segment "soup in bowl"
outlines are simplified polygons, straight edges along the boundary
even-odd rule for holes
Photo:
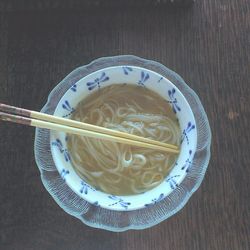
[[[86,76],[74,83],[63,96],[56,107],[54,115],[100,126],[119,131],[137,135],[178,146],[180,150],[179,154],[166,153],[161,151],[121,144],[104,140],[63,133],[58,131],[50,131],[50,143],[53,159],[60,174],[67,184],[76,194],[92,204],[111,210],[126,211],[144,208],[162,200],[172,192],[182,181],[189,170],[197,146],[197,135],[195,119],[189,104],[176,86],[167,79],[155,72],[144,68],[127,65],[123,65],[101,69]]]

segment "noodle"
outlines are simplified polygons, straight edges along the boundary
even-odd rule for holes
[[[176,160],[177,156],[148,149],[121,144],[113,142],[70,134],[67,141],[73,167],[79,176],[93,186],[105,192],[116,195],[128,195],[141,193],[153,188],[160,184],[164,179],[172,168]],[[161,97],[155,93],[144,88],[139,88],[132,85],[114,85],[100,89],[78,104],[76,111],[72,114],[72,119],[124,132],[132,133],[137,135],[171,144],[180,145],[180,129],[175,115],[172,110],[170,105]]]

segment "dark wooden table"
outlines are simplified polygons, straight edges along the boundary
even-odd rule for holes
[[[0,123],[0,249],[7,250],[76,250],[81,249],[92,250],[136,250],[140,249],[147,250],[183,249],[188,250],[245,250],[250,249],[250,145],[250,79],[250,0],[197,0],[193,6],[186,8],[174,8],[167,6],[117,6],[115,10],[108,6],[85,6],[78,1],[76,5],[71,1],[25,1],[12,1],[0,1],[0,101],[22,107],[38,110],[43,106],[50,91],[64,76],[78,66],[85,64],[98,57],[121,54],[132,54],[158,61],[179,73],[199,95],[208,115],[213,135],[212,155],[208,170],[201,186],[182,210],[168,220],[152,228],[141,231],[130,231],[122,233],[115,233],[90,228],[64,212],[45,190],[41,182],[34,158],[33,146],[35,129],[6,123]]]

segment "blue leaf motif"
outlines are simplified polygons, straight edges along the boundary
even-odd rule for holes
[[[138,82],[138,84],[144,86],[145,88],[145,82],[150,78],[149,74],[144,72],[145,71],[141,71],[141,78]]]
[[[186,132],[190,132],[191,130],[195,128],[195,127],[196,126],[191,124],[193,123],[189,122],[187,127]]]
[[[63,104],[62,103],[62,108],[68,111],[68,113],[62,117],[64,117],[64,118],[71,115],[75,110],[72,106],[71,108],[71,106],[68,101],[69,100],[65,100]]]
[[[97,85],[93,85],[93,86],[88,87],[88,91],[89,89],[90,91],[94,89],[96,86]]]
[[[62,142],[58,139],[56,139],[53,143],[52,141],[52,146],[54,146],[58,147],[59,150],[62,154],[63,150],[63,147]]]
[[[78,91],[77,90],[77,84],[73,84],[75,85],[72,85],[70,89],[74,92]]]
[[[69,111],[71,111],[71,107],[68,101],[66,99],[62,105],[63,108]]]
[[[56,141],[58,144],[59,145],[62,147],[63,145],[60,139],[57,138]]]
[[[163,79],[163,77],[160,77],[159,81],[158,79],[158,83],[162,81]]]
[[[65,181],[66,174],[67,176],[69,174],[69,170],[67,170],[63,169],[60,174],[63,180]]]
[[[71,160],[71,159],[70,155],[66,149],[64,151],[64,157],[66,161],[67,162]]]
[[[181,109],[178,104],[177,99],[175,96],[176,91],[175,88],[170,89],[172,90],[168,90],[168,95],[170,99],[171,100],[167,102],[170,103],[172,106],[173,112],[176,113],[178,112],[176,111],[181,111]]]
[[[181,139],[181,143],[184,143],[182,142],[186,139],[188,145],[189,143],[189,133],[193,130],[195,129],[195,125],[190,122],[188,122],[187,127],[183,130]]]
[[[146,208],[147,207],[151,205],[155,204],[158,202],[159,202],[164,199],[164,195],[162,192],[159,196],[159,197],[152,199],[152,202],[148,204],[145,204]]]
[[[65,161],[67,162],[71,160],[70,154],[69,153],[67,149],[63,147],[63,145],[60,139],[57,138],[56,140],[52,142],[52,146],[56,146],[59,150],[61,154],[62,153],[64,156]]]
[[[94,206],[99,207],[100,207],[99,202],[97,201],[93,203]]]
[[[160,201],[164,198],[164,194],[162,192],[159,197],[157,197],[159,198],[155,200],[155,202],[159,202]]]
[[[191,156],[192,154],[192,150],[189,150],[189,155],[186,161],[185,160],[185,164],[183,165],[181,169],[184,170],[186,170],[186,172],[189,172],[189,169],[192,163],[192,161],[190,161]]]
[[[108,205],[111,206],[113,206],[118,204],[122,207],[126,209],[127,209],[130,204],[131,206],[131,203],[130,202],[126,202],[122,199],[114,195],[107,196],[109,197],[109,198],[115,201],[117,201]]]
[[[90,91],[94,89],[96,87],[100,88],[100,83],[107,81],[110,79],[106,74],[105,72],[102,72],[101,76],[98,78],[97,78],[90,82],[87,82],[86,85],[88,86],[88,90]]]
[[[169,183],[169,184],[172,190],[173,188],[173,190],[177,187],[178,187],[177,181],[174,179],[176,178],[180,176],[181,175],[174,175],[176,176],[172,176],[166,179],[166,182]]]
[[[52,141],[52,146],[54,146],[58,147],[59,150],[62,154],[63,152],[63,146],[60,140],[58,139],[56,139],[53,143]]]
[[[88,194],[89,190],[96,191],[96,189],[95,189],[86,183],[87,182],[81,181],[81,184],[82,186],[80,190],[80,193],[84,193],[86,196]]]
[[[127,66],[123,66],[122,68],[125,75],[128,75],[130,71],[131,73],[133,70],[131,67]]]
[[[107,73],[103,72],[99,80],[99,82],[104,82],[110,79],[108,78],[110,77],[106,76],[106,74]]]

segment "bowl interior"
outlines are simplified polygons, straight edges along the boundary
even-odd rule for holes
[[[167,79],[157,73],[144,68],[127,65],[119,66],[104,68],[86,76],[78,81],[72,84],[71,88],[66,92],[57,105],[54,115],[66,118],[70,118],[79,102],[100,88],[115,84],[129,84],[140,85],[140,87],[145,87],[159,94],[170,103],[178,119],[182,133],[180,153],[174,166],[169,174],[161,184],[153,189],[141,194],[128,196],[115,196],[97,190],[83,180],[77,175],[72,166],[69,153],[67,148],[66,133],[55,131],[50,131],[50,143],[53,159],[60,174],[70,188],[78,195],[87,201],[95,205],[108,209],[122,211],[126,211],[138,209],[151,205],[163,199],[173,191],[182,181],[185,177],[191,164],[196,149],[197,141],[197,134],[195,120],[193,113],[188,103],[185,98],[177,87]]]

